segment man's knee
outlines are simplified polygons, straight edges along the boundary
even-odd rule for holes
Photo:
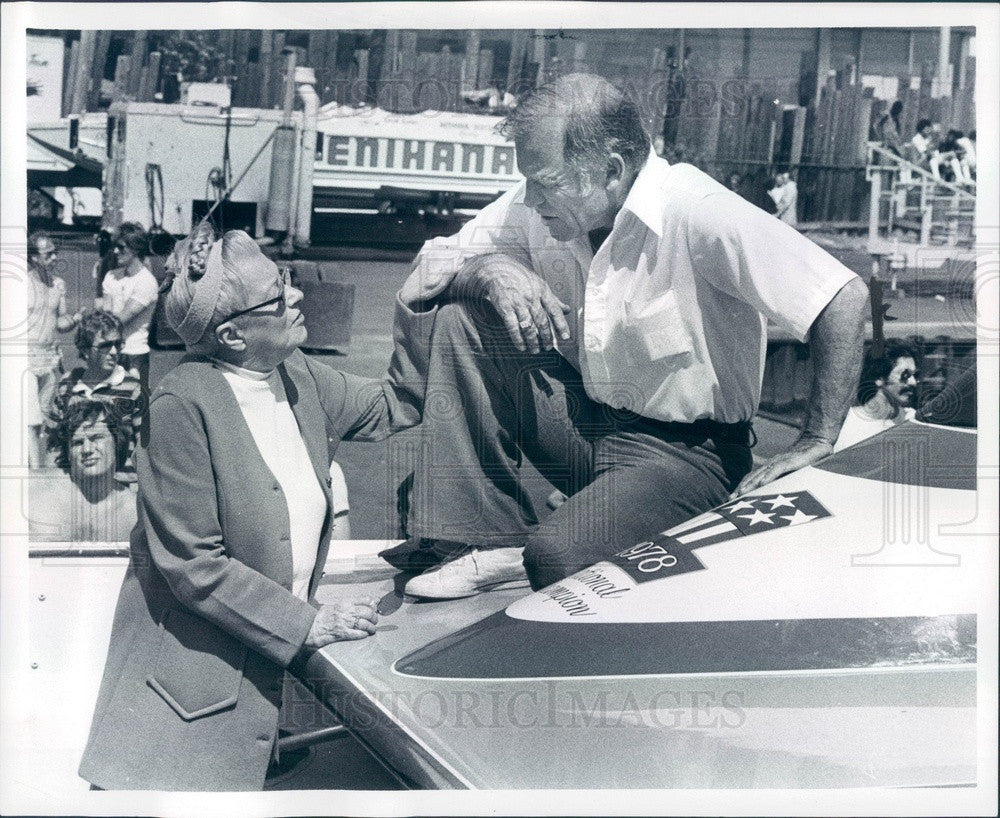
[[[448,302],[440,306],[435,320],[432,343],[447,343],[477,346],[502,344],[506,338],[505,327],[495,310],[486,302],[474,300]]]
[[[523,559],[526,572],[533,590],[537,590],[552,584],[587,566],[591,561],[586,556],[576,553],[563,536],[545,526],[538,526],[530,534],[525,544]]]

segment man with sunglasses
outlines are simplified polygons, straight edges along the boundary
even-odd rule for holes
[[[907,344],[897,341],[888,341],[881,356],[869,355],[865,362],[857,393],[858,405],[851,407],[834,447],[834,451],[839,451],[916,416],[917,391],[920,380],[920,374],[917,367],[915,350]]]
[[[164,316],[185,343],[189,354],[160,381],[150,403],[150,442],[137,448],[138,521],[130,540],[130,563],[118,600],[108,657],[80,776],[103,789],[261,790],[275,746],[285,670],[301,673],[310,654],[335,640],[361,640],[376,633],[377,600],[357,596],[319,605],[313,596],[325,564],[335,512],[328,469],[340,440],[376,441],[420,421],[429,333],[392,359],[385,381],[350,376],[306,357],[298,348],[307,338],[298,291],[246,233],[232,230],[217,240],[208,225],[202,225],[173,251],[164,288]]]

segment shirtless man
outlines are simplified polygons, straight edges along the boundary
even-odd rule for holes
[[[43,424],[61,373],[61,355],[56,343],[57,333],[67,332],[77,327],[81,314],[68,315],[65,280],[53,274],[57,257],[55,244],[47,233],[39,231],[28,236],[27,325],[26,336],[29,373],[25,382],[25,409],[28,438],[27,443],[29,468],[39,468],[45,464],[45,444],[43,438]]]

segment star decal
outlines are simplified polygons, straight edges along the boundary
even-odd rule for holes
[[[740,519],[748,520],[748,524],[752,526],[752,525],[760,523],[774,524],[771,518],[774,516],[774,513],[766,513],[755,509],[753,515],[739,515]]]
[[[788,521],[788,525],[792,526],[809,522],[817,518],[818,515],[810,515],[804,514],[801,510],[796,509],[794,514],[790,516],[783,516],[780,518]]]
[[[787,496],[780,494],[773,498],[770,498],[764,501],[770,504],[770,507],[772,511],[777,508],[785,506],[795,509],[794,503],[792,501],[798,499],[798,496]]]
[[[725,508],[725,510],[731,513],[744,509],[755,511],[757,510],[753,503],[741,500],[734,504]]]

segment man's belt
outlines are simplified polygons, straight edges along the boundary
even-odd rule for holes
[[[671,437],[698,439],[711,439],[716,442],[732,444],[751,445],[751,441],[756,442],[756,436],[750,421],[742,421],[735,423],[723,423],[709,419],[700,419],[690,423],[663,421],[647,418],[642,418],[641,423],[654,427],[661,434]]]

